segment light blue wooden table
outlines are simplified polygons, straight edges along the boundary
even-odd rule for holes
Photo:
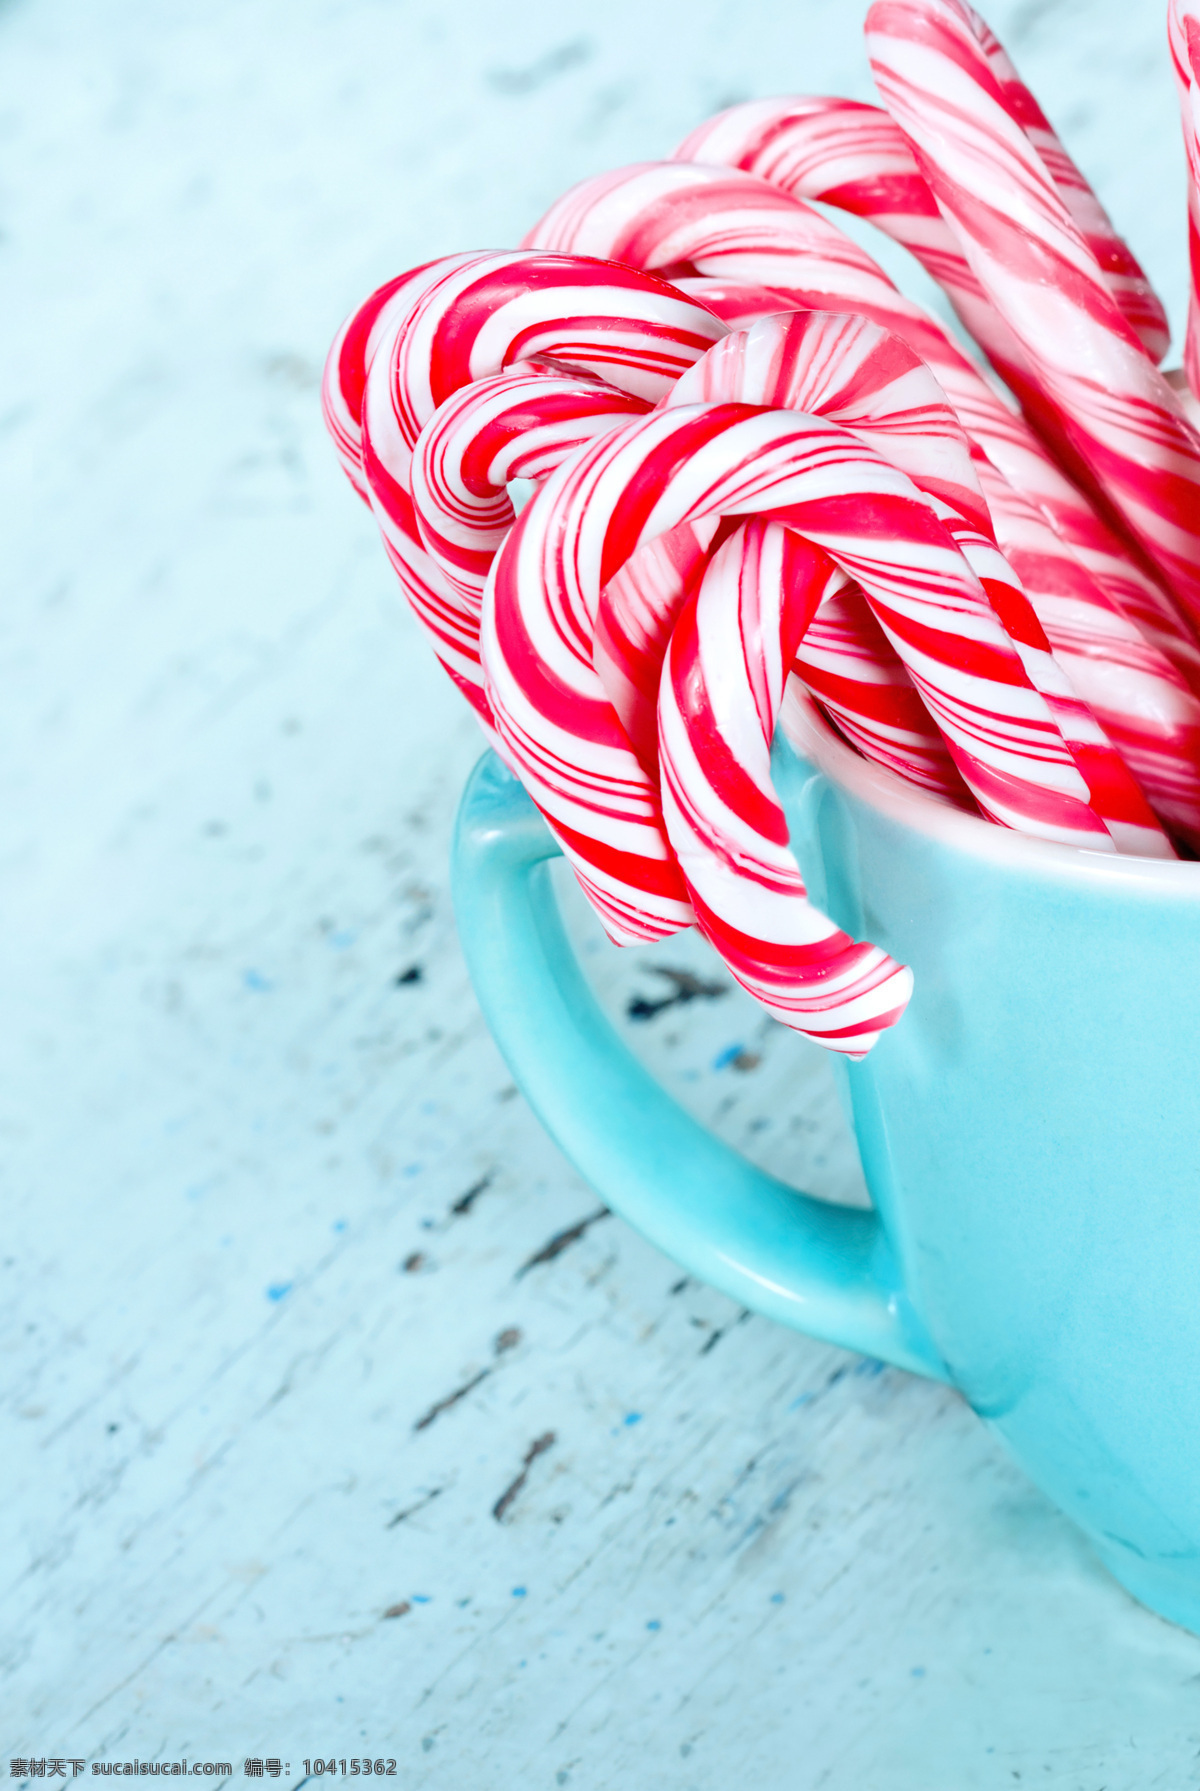
[[[0,1758],[229,1760],[279,1756],[297,1784],[308,1757],[395,1756],[404,1787],[813,1791],[1132,1790],[1200,1784],[1200,1643],[1133,1606],[953,1395],[774,1329],[691,1283],[600,1206],[538,1130],[485,1033],[466,980],[447,894],[448,831],[479,737],[402,608],[371,523],[337,472],[317,415],[318,367],[341,314],[383,276],[443,250],[511,244],[565,183],[602,167],[657,154],[728,98],[791,89],[869,95],[856,4],[435,4],[13,0],[0,13],[4,539],[0,1103],[4,1188]],[[577,914],[582,949],[615,1013],[681,1099],[749,1153],[818,1193],[862,1197],[823,1061],[728,991],[670,999],[718,976],[688,941],[618,958]],[[1158,0],[1003,0],[997,24],[1182,319],[1181,165]]]

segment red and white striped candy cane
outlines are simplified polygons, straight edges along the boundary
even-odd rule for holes
[[[866,220],[907,249],[945,290],[962,322],[1002,376],[1015,386],[1028,371],[1021,348],[978,284],[916,163],[909,143],[888,113],[877,107],[846,99],[808,96],[752,101],[722,111],[690,133],[676,149],[671,159],[728,166],[756,175],[796,198],[820,202]]]
[[[447,269],[470,259],[462,255],[436,260],[413,268],[382,285],[344,321],[333,341],[324,366],[321,395],[323,417],[346,476],[367,504],[371,499],[362,469],[362,412],[368,370],[381,344],[390,347],[397,327],[421,293]]]
[[[566,458],[525,506],[493,561],[484,595],[480,644],[489,700],[506,758],[549,823],[608,934],[618,945],[665,938],[694,920],[684,883],[664,833],[657,782],[636,754],[594,664],[594,623],[599,591],[581,603],[570,566],[559,557],[558,510],[577,510],[596,451],[627,432],[629,425]]]
[[[982,453],[972,460],[992,515],[997,542],[1020,580],[1058,662],[1142,788],[1158,817],[1178,836],[1200,849],[1200,701],[1151,631],[1132,622],[1050,528],[1043,513],[1009,484]]]
[[[983,288],[1016,334],[1058,426],[1190,615],[1200,619],[1200,447],[1173,394],[1112,299],[1092,253],[1054,186],[989,64],[970,13],[954,0],[876,0],[867,17],[867,43],[875,78],[885,104],[913,143],[919,164]]]
[[[422,542],[459,593],[477,612],[491,562],[516,514],[506,488],[512,479],[539,480],[584,442],[650,409],[650,401],[622,391],[604,381],[566,371],[551,362],[521,363],[502,374],[464,386],[437,409],[416,440],[411,468],[412,498]]]
[[[412,501],[412,452],[421,431],[442,402],[464,387],[522,361],[549,356],[652,403],[662,396],[684,369],[725,332],[714,314],[652,275],[582,257],[503,252],[458,258],[423,289],[398,324],[387,347],[377,350],[368,371],[362,411],[363,471],[388,552],[410,602],[442,663],[487,727],[491,718],[479,661],[477,604],[465,597],[426,548]]]
[[[771,316],[725,338],[682,378],[666,402],[747,402],[831,417],[869,443],[931,498],[1014,643],[1032,683],[1045,697],[1089,789],[1091,802],[1121,850],[1157,856],[1173,855],[1137,783],[1056,659],[1030,602],[998,548],[966,436],[929,370],[903,342],[863,318],[816,312]]]
[[[963,438],[929,372],[898,339],[851,313],[792,312],[772,315],[722,340],[680,380],[665,403],[745,402],[827,416],[852,428],[859,424],[883,456],[912,475],[914,465],[926,476],[923,488],[951,501],[961,515],[985,525],[987,510],[968,470],[962,473]],[[897,655],[860,593],[843,574],[832,579],[817,615],[797,648],[797,669],[859,749],[947,800],[973,806],[950,753]],[[936,437],[950,453],[937,454]],[[917,389],[909,377],[917,369]]]
[[[974,813],[977,809],[943,739],[901,661],[876,620],[861,591],[847,580],[843,589],[830,588],[796,650],[794,673],[864,756],[900,774],[938,798]]]
[[[1002,325],[972,274],[953,233],[947,227],[902,131],[881,108],[837,97],[793,96],[745,102],[721,112],[691,132],[673,153],[673,159],[722,164],[751,172],[800,198],[820,201],[869,221],[907,249],[945,289],[974,336],[991,353],[987,332]],[[1170,332],[1165,313],[1147,278],[997,40],[980,19],[981,43],[996,77],[1095,256],[1113,297],[1153,358],[1159,361],[1169,346]],[[980,305],[979,331],[970,315]]]
[[[777,525],[754,520],[737,531],[715,554],[672,633],[659,704],[663,807],[666,828],[689,888],[698,924],[737,978],[779,1021],[856,1060],[864,1056],[881,1032],[900,1018],[912,992],[912,973],[874,945],[854,941],[808,901],[801,871],[790,849],[786,819],[770,778],[770,750],[789,666],[828,582],[829,561]]]
[[[861,586],[943,733],[976,800],[994,819],[1032,833],[1112,850],[1113,840],[1089,805],[1087,789],[1050,713],[957,546],[924,498],[908,479],[841,426],[798,413],[719,405],[656,411],[582,449],[553,474],[527,506],[494,562],[484,606],[483,654],[496,724],[532,795],[557,830],[585,882],[603,871],[611,894],[632,909],[640,899],[636,883],[622,891],[615,849],[626,850],[634,794],[644,803],[654,791],[640,764],[611,757],[618,723],[603,734],[598,714],[571,706],[582,676],[592,673],[592,638],[600,591],[637,549],[680,525],[718,516],[775,515],[838,564]]]
[[[564,195],[528,234],[527,244],[550,249],[599,254],[661,270],[733,325],[786,308],[857,312],[897,335],[930,367],[971,439],[980,445],[1008,481],[1037,504],[1057,534],[1116,606],[1166,654],[1192,688],[1200,691],[1200,651],[1170,599],[1145,573],[1048,455],[1027,424],[1003,404],[974,365],[935,321],[898,291],[869,256],[812,207],[738,171],[684,163],[637,164],[584,181]]]
[[[1169,350],[1171,333],[1166,313],[1146,274],[1108,216],[1101,201],[1057,135],[1032,92],[1025,86],[1009,56],[982,17],[964,3],[961,10],[970,17],[972,29],[1003,95],[1011,116],[1021,125],[1096,260],[1103,279],[1123,317],[1141,341],[1148,354],[1157,364]]]
[[[1193,399],[1200,394],[1200,11],[1192,0],[1168,0],[1168,38],[1180,97],[1182,130],[1188,173],[1188,240],[1190,283],[1188,316],[1183,363]]]
[[[663,661],[676,620],[688,596],[703,574],[720,520],[711,517],[696,524],[686,523],[645,543],[622,565],[600,592],[595,622],[592,657],[595,669],[637,757],[655,785],[659,782],[657,708]]]

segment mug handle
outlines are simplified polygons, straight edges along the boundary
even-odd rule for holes
[[[950,1376],[906,1295],[893,1247],[876,1212],[840,1206],[797,1192],[744,1159],[705,1130],[669,1097],[628,1050],[599,1008],[568,944],[550,883],[547,862],[561,850],[521,785],[489,751],[474,768],[459,808],[453,851],[453,896],[459,934],[477,997],[501,1052],[534,1112],[570,1161],[613,1209],[687,1271],[760,1314],[831,1343],[944,1382]]]

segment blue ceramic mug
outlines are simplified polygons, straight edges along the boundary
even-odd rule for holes
[[[875,1211],[843,1209],[795,1192],[751,1165],[689,1118],[636,1062],[600,1012],[565,941],[545,865],[558,849],[523,790],[490,754],[475,770],[460,808],[455,850],[455,904],[464,948],[482,1009],[519,1085],[560,1147],[607,1202],[682,1266],[759,1312],[821,1338],[954,1384],[1008,1444],[1031,1477],[1082,1528],[1121,1584],[1161,1615],[1200,1633],[1200,865],[1119,858],[1022,838],[936,803],[847,749],[801,696],[789,695],[773,763],[797,856],[815,901],[854,937],[871,939],[915,971],[915,992],[906,1014],[859,1066],[837,1061]]]

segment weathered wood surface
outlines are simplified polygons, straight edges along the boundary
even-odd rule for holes
[[[5,508],[2,1055],[4,1408],[0,1772],[10,1756],[286,1758],[393,1754],[404,1786],[919,1791],[1028,1784],[1093,1791],[1200,1784],[1200,1643],[1134,1607],[952,1394],[770,1327],[695,1284],[598,1206],[516,1097],[467,986],[447,894],[448,829],[479,738],[401,607],[371,523],[336,473],[316,412],[319,361],[342,312],[382,276],[438,251],[511,242],[569,178],[663,149],[729,96],[793,89],[869,94],[855,5],[412,5],[15,2],[0,13],[4,185],[2,437]],[[688,942],[618,957],[580,923],[588,964],[640,1049],[716,1129],[806,1187],[852,1199],[861,1191],[822,1061],[727,993],[651,1007],[714,972]],[[992,14],[1182,317],[1184,254],[1178,154],[1159,5],[1007,3]]]

